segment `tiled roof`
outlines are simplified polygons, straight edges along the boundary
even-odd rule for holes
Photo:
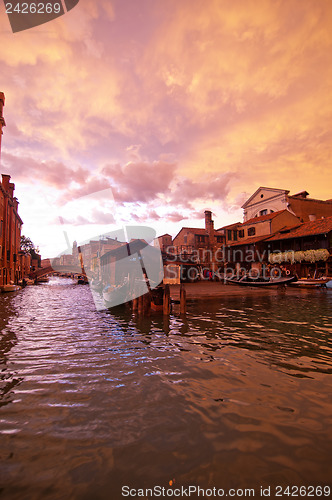
[[[285,228],[281,230],[277,233],[269,238],[269,241],[279,240],[283,239],[287,239],[303,237],[312,235],[328,233],[332,230],[332,216],[300,224],[291,228]]]
[[[192,233],[200,235],[208,235],[208,233],[205,228],[196,228],[188,227],[184,227],[177,233],[178,234],[174,237],[173,242],[177,237],[183,230],[187,230]],[[222,236],[222,235],[219,230],[214,229],[214,235],[217,236]]]
[[[270,234],[266,234],[268,235],[252,236],[254,237],[244,238],[246,239],[239,238],[238,240],[231,243],[228,243],[229,246],[239,246],[252,244],[256,243],[260,241],[263,241],[269,238],[270,236]]]
[[[243,225],[247,225],[265,221],[271,220],[282,213],[287,212],[289,212],[285,209],[283,210],[277,211],[269,214],[258,217],[255,217],[250,219],[242,224]]]
[[[230,224],[231,225],[224,226],[218,229],[218,231],[226,230],[236,228],[240,225],[242,225],[241,221],[236,223]]]

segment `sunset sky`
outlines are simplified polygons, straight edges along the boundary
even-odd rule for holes
[[[19,212],[24,222],[22,233],[30,237],[40,248],[43,257],[54,256],[65,248],[64,227],[71,241],[75,238],[87,239],[125,224],[142,224],[154,227],[159,235],[169,231],[174,236],[182,226],[203,227],[204,208],[213,210],[216,228],[242,219],[241,204],[260,186],[288,189],[293,193],[307,190],[313,198],[332,199],[332,3],[327,0],[204,0],[80,0],[79,4],[66,15],[39,27],[13,34],[2,2],[0,10],[1,63],[0,86],[6,97],[4,112],[6,123],[2,140],[1,173],[11,174],[20,204]],[[89,199],[76,201],[87,194]],[[59,214],[66,226],[60,225]]]

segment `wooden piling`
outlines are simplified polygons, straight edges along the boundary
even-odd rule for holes
[[[134,298],[132,302],[132,305],[133,311],[137,311],[138,309],[138,298]]]
[[[150,314],[151,306],[151,293],[149,292],[143,296],[143,315],[146,316]]]
[[[168,315],[170,314],[171,304],[170,293],[170,289],[168,284],[166,284],[164,289],[163,306],[163,313],[164,315]]]
[[[141,315],[142,315],[143,311],[143,295],[141,295],[138,299],[138,314]]]
[[[181,283],[180,288],[180,313],[182,314],[186,314],[186,291],[183,283],[182,285]]]

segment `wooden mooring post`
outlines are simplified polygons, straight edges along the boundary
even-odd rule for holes
[[[168,284],[166,284],[164,289],[163,302],[163,314],[165,315],[169,315],[170,313],[171,306],[170,289]]]
[[[180,286],[180,313],[182,314],[186,314],[186,292],[183,282]]]
[[[143,315],[146,316],[150,314],[151,308],[151,293],[150,291],[144,295],[143,296]]]

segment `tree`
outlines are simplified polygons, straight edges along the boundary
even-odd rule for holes
[[[34,246],[34,244],[29,237],[25,237],[24,235],[21,236],[20,249],[26,252],[30,253],[30,255],[34,257],[39,251],[39,248]]]

